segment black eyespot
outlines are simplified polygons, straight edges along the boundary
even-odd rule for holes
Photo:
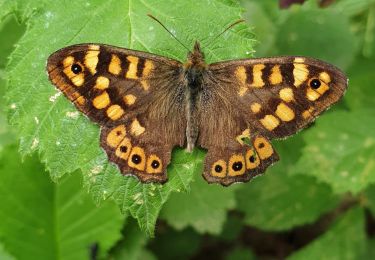
[[[255,159],[254,155],[253,155],[249,157],[249,161],[252,163],[254,163],[256,159]]]
[[[126,153],[127,151],[127,146],[120,146],[120,150],[122,153]]]
[[[260,148],[260,149],[265,147],[265,145],[262,141],[262,143],[259,143],[258,148]]]
[[[151,164],[151,166],[153,169],[157,169],[160,165],[160,164],[157,160],[153,160]]]
[[[71,67],[71,69],[74,74],[78,74],[82,72],[82,67],[78,64],[73,64]]]
[[[310,85],[310,87],[314,89],[318,89],[321,85],[321,84],[320,80],[316,79],[312,79],[314,80],[311,80]]]
[[[139,164],[141,161],[141,157],[139,155],[135,154],[132,156],[132,162],[135,164]]]
[[[222,166],[218,165],[216,165],[215,168],[215,172],[219,173],[222,172],[223,168]]]
[[[235,171],[240,171],[241,170],[243,166],[242,162],[236,162],[232,165],[232,169]]]
[[[116,134],[118,136],[119,136],[123,133],[121,131],[117,131]]]

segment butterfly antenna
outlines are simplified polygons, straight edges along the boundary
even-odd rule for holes
[[[231,24],[227,27],[219,34],[212,40],[208,43],[210,44],[205,45],[208,46],[217,40],[217,38],[218,38],[222,35],[227,31],[236,25],[240,23],[241,23],[246,21],[244,19],[240,19]]]
[[[173,33],[166,28],[162,22],[152,15],[151,14],[147,14],[147,16],[148,16],[160,24],[174,39],[178,42],[186,49],[189,51],[191,50],[185,46]]]

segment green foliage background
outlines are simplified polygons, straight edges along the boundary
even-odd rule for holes
[[[197,1],[147,0],[91,1],[3,0],[0,6],[0,259],[158,259],[193,258],[246,259],[269,258],[316,259],[359,259],[375,257],[375,82],[375,0],[338,0],[325,8],[320,8],[317,1],[313,0],[281,10],[275,0],[209,0]],[[166,185],[142,184],[132,177],[123,177],[107,159],[98,142],[99,128],[82,115],[49,83],[45,70],[46,59],[55,50],[74,43],[91,42],[104,43],[152,52],[185,61],[186,51],[156,23],[147,17],[147,12],[156,15],[186,46],[192,46],[195,40],[201,41],[208,62],[256,56],[287,55],[306,55],[326,60],[343,69],[350,79],[349,88],[342,102],[330,109],[309,128],[286,140],[274,142],[281,158],[280,162],[252,182],[226,188],[205,183],[201,176],[204,152],[196,149],[191,155],[180,149],[174,150],[172,164],[168,167],[169,179]],[[207,46],[210,41],[228,25],[239,18],[245,18],[247,23],[235,27]]]

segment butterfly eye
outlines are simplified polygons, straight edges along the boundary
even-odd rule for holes
[[[120,146],[120,150],[122,153],[126,153],[128,149],[127,146]]]
[[[249,157],[249,161],[252,163],[253,163],[257,160],[256,159],[254,155],[252,155]]]
[[[151,164],[151,166],[153,169],[157,169],[160,165],[160,164],[157,160],[153,160]]]
[[[235,171],[240,171],[241,170],[243,166],[242,162],[235,162],[234,164],[233,162],[232,169]]]
[[[82,68],[78,63],[77,65],[76,63],[72,65],[71,68],[71,69],[74,74],[78,74],[82,72]]]
[[[216,165],[215,168],[215,172],[220,173],[222,172],[223,168],[221,165]]]
[[[134,154],[131,159],[134,164],[139,164],[141,161],[141,156],[137,154]]]
[[[321,85],[321,83],[319,79],[314,79],[310,81],[310,87],[313,89],[318,89]]]

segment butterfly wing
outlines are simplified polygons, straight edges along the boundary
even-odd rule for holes
[[[166,168],[170,160],[171,151],[175,145],[183,146],[185,138],[184,132],[186,126],[183,105],[184,95],[180,73],[181,69],[181,62],[143,52],[135,51],[106,45],[90,44],[81,44],[67,47],[56,52],[49,57],[47,67],[50,80],[81,111],[101,127],[101,145],[111,161],[117,164],[122,173],[135,175],[144,182],[154,181],[163,182],[167,181]]]
[[[201,119],[199,144],[209,150],[206,158],[204,176],[208,182],[218,182],[224,185],[228,185],[234,182],[244,182],[261,173],[270,165],[279,159],[269,140],[276,138],[283,138],[293,134],[307,126],[319,115],[342,97],[347,87],[347,78],[338,68],[319,60],[303,57],[276,57],[274,58],[253,59],[222,62],[210,65],[204,78],[206,100],[202,99],[202,114]]]

